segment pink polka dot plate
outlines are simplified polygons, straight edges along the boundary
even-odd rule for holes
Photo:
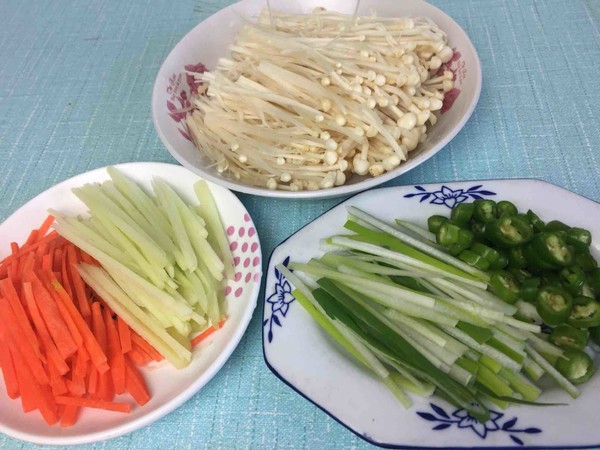
[[[144,370],[143,374],[153,397],[145,406],[134,408],[131,414],[120,414],[88,409],[83,411],[77,423],[69,428],[47,426],[37,412],[23,414],[20,402],[8,398],[2,376],[0,378],[0,431],[15,438],[39,444],[65,445],[89,443],[111,438],[131,432],[155,421],[176,409],[195,394],[215,376],[233,352],[247,328],[256,305],[260,287],[262,262],[260,242],[252,220],[242,203],[228,189],[209,182],[209,186],[226,229],[234,259],[236,272],[234,279],[230,280],[226,289],[227,311],[228,318],[223,327],[195,347],[193,362],[183,370],[176,370],[165,362]],[[46,216],[49,207],[71,214],[83,214],[86,207],[71,193],[71,189],[89,182],[100,182],[109,178],[105,167],[84,173],[62,182],[35,197],[10,216],[0,227],[0,259],[10,251],[10,241],[23,242],[29,231],[40,224]],[[201,178],[185,168],[177,165],[149,162],[116,165],[121,171],[144,187],[149,188],[151,179],[157,176],[168,182],[185,199],[191,203],[198,203],[192,186]]]

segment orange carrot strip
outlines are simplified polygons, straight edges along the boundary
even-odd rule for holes
[[[48,215],[41,225],[38,230],[38,237],[41,238],[45,236],[48,232],[50,228],[54,221],[54,217],[52,215]]]
[[[75,323],[69,314],[68,310],[60,300],[59,295],[53,287],[50,280],[57,277],[55,273],[42,273],[40,276],[48,291],[54,300],[57,307],[74,341],[78,347],[78,351],[81,351],[81,347],[83,346],[83,339]]]
[[[162,355],[148,343],[143,338],[133,331],[131,336],[132,342],[137,346],[146,353],[149,357],[155,361],[160,361],[164,359]]]
[[[92,315],[92,326],[93,332],[103,352],[108,355],[107,330],[103,318],[100,302],[93,302],[91,307]],[[114,397],[114,389],[111,376],[110,371],[98,375],[98,384],[97,395],[99,399],[109,401]]]
[[[102,373],[109,370],[106,354],[102,350],[96,339],[72,301],[63,287],[55,277],[50,281],[53,287],[59,295],[60,300],[67,309],[71,317],[75,323],[83,339],[86,348],[95,367]]]
[[[37,229],[35,229],[31,231],[26,241],[25,245],[29,245],[33,244],[37,241],[38,235],[39,233]]]
[[[18,325],[23,331],[28,341],[31,345],[36,356],[39,357],[40,355],[39,343],[34,331],[32,328],[23,306],[22,300],[20,299],[15,287],[10,279],[2,279],[0,282],[0,290],[10,305],[18,321]]]
[[[125,391],[125,363],[119,340],[119,336],[116,325],[108,308],[104,309],[104,322],[105,322],[108,347],[109,364],[111,368],[110,373],[111,373],[115,394],[123,394]]]
[[[67,386],[64,380],[55,364],[53,360],[49,359],[48,362],[48,370],[50,381],[50,385],[52,392],[54,396],[66,394],[68,390]]]
[[[152,361],[152,358],[142,350],[134,346],[127,354],[134,363],[138,366],[143,366],[147,364]]]
[[[69,405],[99,409],[110,411],[127,413],[131,413],[131,404],[125,403],[98,400],[87,398],[82,398],[63,396],[56,397],[56,402],[60,404]]]
[[[126,390],[139,405],[143,406],[151,399],[145,381],[140,373],[131,362],[128,357],[125,358],[126,372]]]
[[[90,370],[88,376],[88,392],[94,397],[96,393],[97,395],[98,389],[98,377],[99,379],[98,371],[92,366],[90,366]]]
[[[0,316],[9,332],[12,341],[11,350],[14,350],[13,354],[15,367],[19,367],[17,355],[25,360],[33,375],[40,384],[47,385],[49,381],[48,377],[42,365],[40,358],[34,353],[32,345],[27,339],[21,327],[18,326],[18,320],[6,299],[2,298],[0,301]]]
[[[50,271],[52,270],[53,262],[53,255],[50,253],[46,253],[42,258],[42,260],[41,267],[43,271]]]
[[[100,266],[99,262],[91,256],[85,252],[83,251],[81,251],[81,259],[84,263],[96,266]]]
[[[61,416],[61,420],[60,425],[64,428],[69,427],[75,424],[77,420],[79,413],[80,408],[75,405],[64,405],[64,409]]]
[[[33,295],[31,283],[25,282],[23,285],[23,295],[26,301],[30,315],[35,326],[43,348],[48,359],[48,363],[52,362],[54,367],[60,375],[64,375],[70,370],[64,359],[62,358],[51,337],[41,316]]]
[[[75,376],[70,380],[66,380],[66,383],[68,390],[71,394],[80,396],[85,394],[86,392],[85,380]]]
[[[111,373],[112,370],[103,374],[99,374],[98,379],[98,383],[97,396],[100,400],[109,401],[113,399],[115,395],[115,391]]]
[[[79,310],[87,323],[91,315],[91,311],[85,291],[85,285],[76,267],[79,262],[77,256],[76,247],[70,244],[67,248],[68,269],[73,287],[73,296],[77,299],[77,303],[79,306]]]
[[[63,256],[63,247],[53,248],[53,262],[52,271],[56,273],[60,273],[61,271],[61,267]],[[55,242],[57,241],[52,241]]]
[[[29,273],[28,277],[31,281],[34,297],[40,311],[50,334],[61,356],[66,359],[75,353],[78,348],[69,331],[68,327],[63,319],[59,310],[54,300],[41,281],[34,273]]]
[[[2,370],[3,377],[8,396],[12,399],[18,398],[20,391],[14,363],[10,348],[11,347],[9,339],[6,335],[8,332],[0,320],[0,366]]]
[[[0,263],[2,270],[0,270],[0,274],[5,274],[2,272],[9,263],[29,254],[36,250],[40,246],[46,244],[52,240],[56,239],[60,237],[56,231],[53,231],[35,243],[30,245],[23,245],[17,253],[13,253],[4,258]]]
[[[210,327],[192,339],[191,344],[192,342],[192,346],[194,346],[212,334],[218,329],[214,327]],[[227,320],[225,319],[221,319],[219,323],[219,328],[221,328],[225,322]]]
[[[12,352],[14,358],[14,362],[16,370],[23,409],[24,412],[28,412],[38,408],[45,421],[50,425],[56,423],[58,419],[56,412],[56,408],[50,387],[47,385],[41,385],[37,382],[35,374],[31,371],[26,356],[19,351]],[[8,304],[5,300],[0,300],[0,312],[5,313],[6,309],[10,309]],[[12,335],[9,344],[12,348],[17,348],[19,343]]]
[[[132,349],[131,334],[131,330],[121,317],[118,317],[117,320],[118,329],[121,348],[123,354],[128,353]]]
[[[61,264],[61,283],[64,287],[69,297],[73,298],[73,294],[72,283],[67,269],[68,265],[67,256],[67,248],[65,248],[63,252]]]

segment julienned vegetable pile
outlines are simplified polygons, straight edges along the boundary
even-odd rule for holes
[[[581,350],[587,342],[585,327],[596,325],[597,304],[592,297],[578,300],[571,309],[570,294],[559,284],[571,282],[559,265],[575,260],[585,264],[586,281],[579,284],[576,294],[589,294],[598,281],[598,270],[588,250],[589,236],[582,230],[572,229],[556,236],[550,231],[534,232],[544,224],[532,213],[521,215],[507,202],[492,203],[484,201],[454,209],[450,219],[434,216],[428,222],[432,232],[401,220],[392,225],[353,206],[349,207],[348,219],[344,226],[349,233],[330,237],[323,241],[324,255],[304,263],[294,262],[276,267],[295,287],[293,294],[311,316],[356,359],[377,375],[405,406],[410,406],[409,391],[425,397],[435,394],[462,408],[482,422],[488,421],[490,403],[504,408],[512,403],[535,404],[542,391],[536,383],[546,373],[574,398],[580,394],[575,384],[586,381],[592,373],[591,358]],[[532,324],[531,314],[523,314],[521,295],[515,276],[522,280],[540,277],[540,289],[534,296],[540,310],[552,310],[564,300],[570,305],[565,319],[550,321],[556,326],[549,338],[542,330],[542,320]],[[487,271],[505,267],[511,259],[504,252],[522,247],[526,254],[536,255],[527,272],[523,263],[508,271]],[[581,244],[571,248],[564,242],[575,238]],[[537,247],[531,253],[523,247],[527,242]],[[551,265],[553,272],[541,267],[539,260]],[[569,273],[579,271],[570,263]],[[549,223],[545,228],[553,229],[557,224]]]
[[[20,397],[24,412],[38,410],[48,424],[74,425],[82,406],[128,413],[132,408],[126,397],[115,397],[127,393],[141,406],[151,400],[151,394],[138,367],[164,358],[178,368],[188,366],[192,357],[192,347],[220,327],[225,319],[224,284],[228,273],[232,270],[231,257],[222,224],[208,186],[202,181],[194,186],[201,205],[189,205],[164,181],[155,178],[152,183],[154,194],[148,193],[116,169],[108,168],[111,179],[100,184],[88,184],[72,190],[88,207],[89,217],[71,217],[56,211],[37,229],[32,231],[24,245],[11,244],[12,253],[0,262],[0,366],[8,395],[13,399]]]
[[[255,186],[294,191],[323,189],[343,185],[352,174],[378,176],[399,166],[419,144],[427,138],[428,127],[436,124],[446,93],[453,88],[452,72],[444,70],[444,64],[451,60],[454,51],[448,46],[446,34],[427,18],[389,18],[340,14],[317,8],[310,14],[288,14],[271,10],[263,11],[256,24],[245,24],[231,50],[230,58],[220,58],[214,71],[200,73],[190,72],[200,85],[193,95],[191,111],[187,111],[186,125],[195,144],[216,166],[219,172]]]

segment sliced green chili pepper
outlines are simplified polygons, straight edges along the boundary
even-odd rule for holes
[[[474,243],[470,250],[486,259],[490,264],[496,261],[500,257],[500,253],[496,250],[488,246],[481,243]]]
[[[498,270],[503,269],[507,267],[509,262],[509,259],[507,255],[504,251],[499,251],[499,258],[494,262],[490,264],[490,269],[493,270]]]
[[[591,288],[595,290],[596,292],[600,292],[600,268],[595,268],[590,274],[588,278],[588,282]]]
[[[554,326],[562,324],[568,319],[571,312],[573,300],[570,294],[562,288],[557,286],[546,286],[539,290],[536,298],[537,304],[536,310],[542,319],[547,325]]]
[[[486,240],[485,235],[485,224],[480,223],[478,222],[474,222],[471,226],[471,230],[473,233],[476,240],[480,241],[484,241]]]
[[[521,298],[525,301],[531,303],[535,303],[537,300],[537,296],[539,288],[540,288],[541,282],[540,278],[534,277],[535,278],[530,278],[523,281],[521,285]]]
[[[598,326],[600,326],[600,303],[597,302],[592,298],[578,296],[573,299],[573,306],[567,322],[571,325],[578,328],[588,328]]]
[[[481,270],[488,270],[490,265],[489,261],[484,257],[478,254],[471,250],[463,250],[458,256],[458,258],[470,265],[477,268]]]
[[[519,214],[518,213],[518,209],[517,208],[512,202],[503,200],[504,201],[499,201],[497,204],[497,211],[498,217],[500,217]]]
[[[566,240],[568,244],[573,246],[577,252],[585,253],[589,251],[589,248],[591,244],[592,238],[591,234],[588,230],[580,228],[570,228],[566,233]]]
[[[523,247],[516,247],[508,250],[508,264],[510,267],[517,268],[521,269],[527,267],[528,263],[527,259],[526,259],[524,254]]]
[[[530,270],[534,270],[538,272],[548,270],[556,269],[558,266],[550,263],[541,257],[537,251],[532,247],[532,243],[530,243],[521,248],[526,261],[526,267]]]
[[[448,222],[448,218],[440,215],[432,215],[432,216],[428,218],[428,228],[431,233],[437,234],[442,224]]]
[[[583,270],[578,266],[564,267],[559,273],[559,277],[563,285],[568,292],[573,295],[577,295],[577,294],[581,289],[586,280],[586,276]]]
[[[480,199],[482,200],[477,200],[473,203],[475,207],[473,214],[474,220],[481,223],[486,223],[496,218],[497,216],[497,206],[495,201],[486,199],[486,200]]]
[[[593,327],[588,329],[590,333],[590,337],[593,342],[597,345],[600,345],[600,326],[596,327]]]
[[[450,221],[454,223],[461,227],[465,227],[471,219],[473,215],[475,207],[473,203],[461,203],[453,207],[451,211]]]
[[[513,268],[511,268],[507,271],[520,283],[532,277],[531,273],[523,269]]]
[[[556,369],[572,383],[575,384],[580,384],[585,382],[590,379],[594,371],[592,359],[582,350],[573,350],[569,349],[564,352],[563,357],[558,359],[556,365]]]
[[[552,265],[563,266],[569,266],[574,261],[574,253],[568,246],[564,240],[559,237],[556,233],[544,232],[539,234],[535,235],[530,245],[542,260]]]
[[[549,336],[549,340],[554,344],[565,349],[570,349],[583,350],[587,344],[590,334],[588,330],[576,328],[567,324],[561,324],[553,329]]]
[[[546,230],[544,230],[550,232],[559,231],[566,231],[571,228],[570,227],[562,222],[561,222],[557,220],[549,221],[546,225]]]
[[[531,210],[527,210],[527,216],[534,230],[534,231],[539,232],[545,231],[546,226],[542,220]]]
[[[461,228],[449,222],[444,222],[440,227],[436,235],[437,243],[444,246],[449,247],[457,243],[459,239],[459,233]]]
[[[582,268],[584,272],[589,272],[593,271],[598,267],[598,263],[594,258],[589,252],[577,253],[575,256],[575,264]]]
[[[495,271],[490,275],[489,288],[491,292],[504,301],[513,305],[520,297],[520,287],[517,280],[512,275],[505,271]]]
[[[529,223],[525,220],[517,216],[510,216],[492,220],[486,223],[485,234],[486,238],[491,242],[503,248],[513,248],[524,244],[530,241],[533,236],[533,231]]]
[[[470,230],[460,229],[458,236],[458,241],[454,244],[450,246],[449,251],[450,254],[455,256],[459,254],[463,251],[467,249],[472,245],[474,238],[473,234]]]

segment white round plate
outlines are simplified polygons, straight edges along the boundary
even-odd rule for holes
[[[437,8],[422,0],[401,1],[397,0],[360,0],[358,14],[366,15],[374,11],[378,16],[391,17],[424,16],[432,19],[447,33],[450,46],[455,49],[455,57],[444,67],[454,73],[455,88],[447,94],[447,109],[428,133],[428,139],[410,154],[409,160],[394,170],[375,178],[353,176],[346,185],[324,190],[291,192],[250,186],[220,175],[214,167],[191,142],[183,121],[184,115],[172,112],[189,106],[191,76],[186,76],[185,67],[202,64],[209,69],[214,68],[219,58],[229,55],[228,49],[244,23],[254,18],[266,5],[265,0],[243,0],[218,12],[195,27],[178,43],[166,58],[158,73],[153,89],[152,114],[154,125],[161,140],[173,157],[183,165],[206,179],[234,190],[256,195],[284,198],[323,198],[339,196],[362,191],[390,180],[412,169],[427,160],[449,143],[463,127],[471,115],[479,99],[482,78],[480,62],[476,51],[464,30],[450,17]],[[355,1],[329,0],[309,0],[298,2],[271,0],[271,6],[275,9],[291,12],[308,12],[317,7],[352,14],[355,6]]]
[[[159,419],[183,404],[213,378],[235,349],[247,327],[256,305],[261,279],[261,250],[258,236],[248,212],[236,196],[225,188],[209,183],[211,192],[214,197],[224,224],[227,229],[236,264],[237,277],[229,283],[227,290],[228,318],[223,327],[195,347],[192,363],[184,369],[177,370],[163,362],[155,368],[141,369],[153,398],[143,407],[135,406],[130,414],[113,413],[88,409],[84,410],[76,424],[69,428],[62,428],[58,425],[49,427],[38,412],[22,413],[20,399],[12,400],[7,396],[4,381],[0,375],[0,431],[15,438],[39,444],[63,445],[88,443],[108,439],[134,431]],[[72,188],[91,182],[100,182],[109,178],[104,167],[68,179],[40,194],[11,215],[0,227],[0,257],[4,257],[9,251],[9,243],[13,241],[19,243],[25,240],[30,230],[40,225],[50,208],[71,214],[85,213],[85,207],[71,192]],[[149,190],[151,178],[158,177],[165,180],[190,202],[197,203],[192,185],[201,178],[179,165],[148,162],[144,163],[131,163],[114,166]]]
[[[381,382],[347,356],[290,294],[290,284],[274,267],[289,260],[304,262],[321,255],[319,242],[322,238],[341,233],[347,216],[346,205],[355,205],[387,221],[400,218],[425,227],[428,216],[435,214],[447,215],[455,204],[485,198],[511,200],[522,212],[532,208],[544,221],[555,219],[589,229],[594,237],[592,252],[596,259],[600,259],[600,204],[550,184],[534,180],[505,180],[498,181],[460,182],[379,189],[360,194],[335,207],[290,237],[273,251],[268,265],[263,312],[263,345],[265,361],[271,370],[284,382],[362,438],[376,445],[398,448],[497,448],[501,447],[552,448],[600,447],[600,428],[597,424],[600,383],[600,373],[581,387],[581,396],[575,401],[549,380],[539,401],[568,405],[547,407],[513,406],[504,411],[494,408],[489,421],[484,424],[477,423],[463,410],[459,410],[435,396],[426,399],[413,396],[414,405],[406,410]]]

